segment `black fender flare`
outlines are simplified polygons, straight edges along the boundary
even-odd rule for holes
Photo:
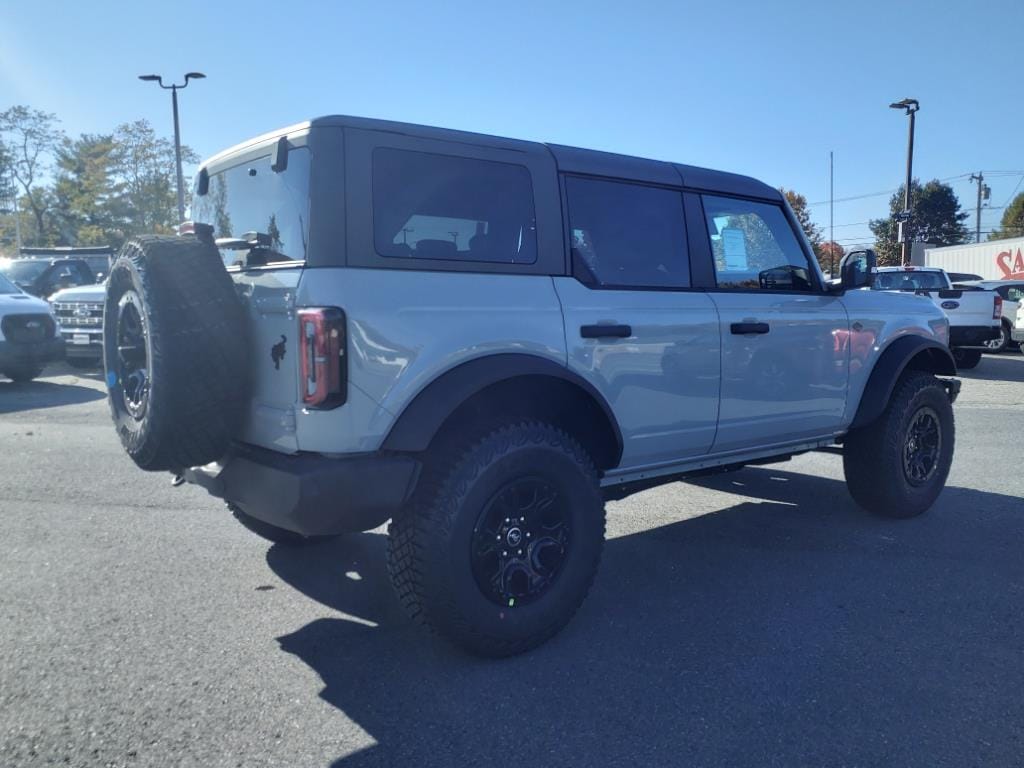
[[[543,376],[552,377],[575,385],[595,402],[607,418],[616,440],[616,465],[623,449],[623,438],[613,411],[605,399],[593,385],[565,366],[554,361],[531,354],[519,353],[499,353],[473,359],[462,363],[443,373],[418,393],[399,415],[382,444],[384,450],[407,452],[417,452],[425,450],[446,420],[468,399],[491,385],[521,376]]]
[[[949,347],[933,339],[915,335],[905,335],[894,340],[881,354],[870,374],[850,429],[866,426],[876,420],[884,410],[900,377],[913,361],[918,360],[914,367],[934,374],[951,376],[956,374],[956,366]]]

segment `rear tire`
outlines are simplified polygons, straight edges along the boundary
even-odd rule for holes
[[[858,505],[875,514],[895,518],[910,518],[921,514],[930,508],[944,487],[953,457],[955,437],[953,410],[945,389],[931,374],[913,371],[901,378],[883,414],[873,423],[851,432],[845,440],[843,455],[844,473],[849,491]]]
[[[952,353],[958,370],[967,370],[975,368],[979,363],[982,357],[982,351],[977,349],[953,348]]]
[[[986,352],[996,354],[1004,352],[1011,344],[1011,333],[1010,326],[1004,321],[1000,326],[1000,335],[998,339],[992,340],[985,343]]]
[[[489,657],[511,656],[538,646],[561,630],[581,605],[593,581],[603,549],[605,514],[596,472],[590,457],[572,437],[550,425],[533,420],[495,428],[478,440],[462,442],[437,451],[436,461],[426,467],[411,504],[394,518],[389,529],[388,565],[397,596],[412,617],[472,654]]]
[[[124,449],[141,469],[178,471],[186,467],[205,464],[223,456],[233,436],[237,434],[248,399],[247,330],[243,305],[214,245],[189,236],[176,237],[149,236],[132,239],[123,246],[109,276],[104,315],[104,359],[111,412]]]
[[[39,365],[15,365],[7,368],[2,371],[3,375],[17,383],[27,383],[38,377],[42,372],[45,366]]]

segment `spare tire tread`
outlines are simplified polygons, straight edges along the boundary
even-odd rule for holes
[[[142,297],[149,331],[151,384],[150,401],[145,418],[138,423],[119,409],[113,391],[110,405],[125,449],[141,468],[155,471],[174,470],[207,463],[222,457],[239,428],[248,399],[247,328],[245,309],[214,245],[190,237],[143,236],[126,243],[111,271],[104,327],[116,336],[116,304],[127,288],[133,288]],[[105,353],[112,346],[105,338]]]

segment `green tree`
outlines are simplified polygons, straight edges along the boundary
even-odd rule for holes
[[[55,115],[21,105],[15,105],[0,113],[0,132],[7,149],[7,171],[17,187],[23,201],[32,214],[35,232],[31,234],[23,233],[24,241],[42,245],[49,244],[54,238],[53,232],[47,228],[48,207],[54,197],[42,183],[52,154],[64,135],[57,126],[58,121]]]
[[[989,235],[988,240],[996,240],[1020,237],[1024,236],[1024,191],[1016,196],[1004,212],[1000,223],[1000,227]]]
[[[83,135],[75,140],[65,139],[56,152],[57,177],[53,186],[55,201],[53,216],[59,236],[59,245],[105,245],[120,246],[125,237],[126,211],[122,197],[124,185],[114,178],[114,157],[115,147],[112,135]]]
[[[833,241],[826,241],[821,243],[817,250],[817,255],[822,271],[827,274],[831,273],[832,277],[838,277],[840,264],[841,260],[845,254],[845,248],[840,244]]]
[[[804,196],[791,190],[780,187],[779,189],[789,204],[805,235],[817,254],[822,243],[823,238],[821,229],[811,221],[807,200]]]
[[[114,150],[112,156],[114,178],[123,185],[122,199],[125,207],[128,235],[146,233],[173,233],[178,223],[176,193],[176,169],[173,142],[158,136],[147,120],[140,120],[118,126],[113,133]],[[198,163],[199,157],[190,147],[182,146],[182,164]]]
[[[933,179],[922,186],[916,178],[911,185],[912,216],[909,224],[911,241],[924,242],[938,246],[953,245],[965,242],[968,233],[964,223],[969,214],[960,210],[960,202],[950,186]],[[870,220],[869,226],[875,237],[875,247],[880,265],[899,265],[901,258],[901,246],[897,240],[898,230],[897,216],[903,209],[905,184],[890,199],[890,217]]]

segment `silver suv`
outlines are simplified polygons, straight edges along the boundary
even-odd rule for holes
[[[126,450],[142,469],[174,472],[225,500],[243,523],[273,540],[302,540],[390,524],[389,566],[397,593],[412,615],[471,652],[501,657],[534,647],[559,631],[582,602],[595,574],[603,544],[606,500],[695,473],[736,468],[839,445],[852,497],[881,516],[908,517],[926,511],[943,488],[954,452],[953,400],[959,388],[948,348],[948,321],[927,298],[867,291],[875,261],[870,251],[846,257],[839,286],[826,284],[796,221],[777,190],[752,178],[684,165],[412,125],[346,117],[324,117],[254,139],[210,158],[196,176],[190,236],[138,238],[125,246],[110,274],[105,310],[105,358],[113,419]]]

